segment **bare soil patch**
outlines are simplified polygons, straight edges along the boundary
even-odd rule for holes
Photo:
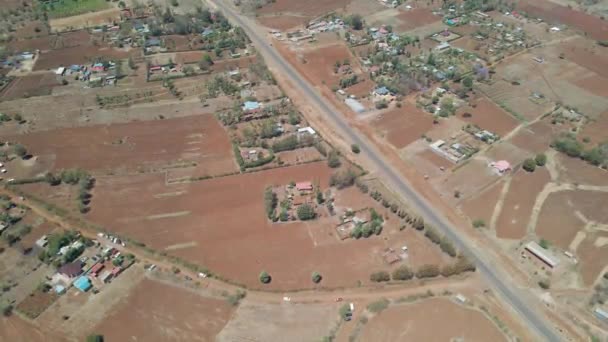
[[[105,24],[110,24],[120,19],[120,10],[117,8],[111,8],[109,9],[73,16],[66,17],[64,18],[50,19],[49,22],[52,31],[57,32],[74,29],[90,27]]]
[[[550,195],[545,201],[540,212],[535,230],[538,236],[546,239],[560,248],[567,250],[570,244],[576,235],[586,224],[579,218],[575,215],[575,204],[571,202],[571,191],[561,191]]]
[[[293,63],[296,67],[300,67],[303,71],[303,74],[313,82],[313,84],[320,85],[324,82],[329,86],[338,84],[341,76],[334,73],[334,67],[336,60],[341,62],[347,59],[354,63],[355,59],[349,49],[341,42],[338,43],[332,44],[304,52],[303,57],[306,62],[305,65],[297,61]]]
[[[569,157],[566,155],[559,153],[556,156],[559,167],[559,176],[558,180],[563,183],[580,184],[602,186],[608,186],[608,171],[599,168],[589,164],[581,159]]]
[[[264,341],[314,341],[328,335],[337,322],[338,316],[338,305],[334,303],[326,304],[257,304],[246,299],[239,307],[235,315],[218,336],[217,341],[224,342],[241,341],[245,335],[247,340]]]
[[[31,294],[23,301],[17,305],[16,310],[23,314],[32,319],[36,318],[54,302],[59,296],[53,291],[45,292],[37,290]]]
[[[468,341],[507,341],[505,337],[489,318],[479,311],[461,306],[442,298],[425,300],[417,303],[405,305],[398,305],[383,311],[369,321],[364,327],[360,336],[361,341],[387,342],[400,340],[417,341],[449,341],[459,338]],[[442,329],[436,329],[439,324]]]
[[[608,259],[608,245],[598,246],[596,242],[598,238],[608,238],[608,236],[604,233],[602,234],[589,234],[580,244],[576,253],[580,262],[581,274],[585,285],[589,286],[593,285],[595,281],[606,265],[604,261]]]
[[[479,194],[464,201],[461,207],[464,212],[472,221],[480,219],[484,221],[487,227],[489,225],[494,211],[504,185],[504,182],[497,182]]]
[[[39,37],[44,37],[48,35],[48,30],[46,25],[40,21],[34,21],[27,23],[22,27],[18,28],[15,32],[14,36],[18,39],[23,39]]]
[[[50,73],[48,74],[37,74],[20,77],[18,77],[8,86],[3,90],[0,97],[3,101],[19,98],[50,95],[53,88],[62,85],[57,79],[56,75]]]
[[[200,115],[189,117],[86,127],[70,128],[39,132],[12,137],[11,141],[19,141],[36,155],[55,155],[54,169],[62,169],[79,167],[88,170],[109,170],[117,168],[133,169],[140,167],[148,167],[171,163],[190,165],[199,164],[202,168],[200,176],[220,174],[237,170],[232,154],[229,138],[213,115]]]
[[[440,16],[435,16],[430,9],[426,8],[417,8],[407,11],[402,11],[397,17],[402,23],[395,28],[399,31],[408,31],[425,25],[434,23],[441,20]]]
[[[592,144],[596,144],[605,142],[608,138],[606,134],[608,130],[608,111],[601,113],[598,117],[586,124],[580,134],[581,137],[586,137],[590,138]]]
[[[9,317],[0,317],[0,340],[4,341],[25,342],[67,341],[66,337],[54,334],[31,323],[27,322],[16,315],[13,315]]]
[[[545,168],[538,168],[532,173],[527,172],[522,169],[518,170],[513,177],[508,194],[505,198],[502,210],[498,218],[496,228],[496,233],[499,238],[514,239],[520,239],[525,236],[527,226],[537,195],[550,180],[550,176],[548,172]]]
[[[320,1],[316,0],[277,0],[263,7],[256,12],[262,14],[279,13],[277,14],[290,13],[298,13],[304,15],[313,16],[313,17],[343,8],[351,2],[351,0]]]
[[[146,278],[132,290],[128,297],[119,304],[94,330],[97,333],[103,334],[106,339],[112,341],[145,340],[180,341],[214,341],[215,337],[224,327],[230,318],[234,309],[226,300],[207,298],[188,290],[172,286]]]
[[[608,86],[606,86],[608,83],[608,78],[597,75],[593,75],[588,77],[576,80],[574,83],[578,86],[589,92],[598,96],[604,97],[608,97]]]
[[[605,47],[600,47],[586,39],[580,38],[581,39],[572,40],[560,45],[560,52],[564,53],[564,57],[568,60],[573,62],[585,68],[594,72],[603,77],[608,77],[608,56],[606,58]]]
[[[396,108],[383,114],[373,121],[373,126],[380,131],[379,134],[387,139],[391,144],[397,148],[403,148],[421,137],[422,135],[433,127],[433,120],[432,116],[425,113],[413,105],[408,103],[404,103],[401,108]]]
[[[475,107],[463,107],[459,109],[457,114],[461,116],[465,113],[470,113],[472,116],[468,118],[463,116],[462,119],[466,122],[477,125],[483,129],[488,130],[497,134],[503,136],[512,131],[517,126],[519,122],[501,108],[485,97],[475,101]]]
[[[271,29],[274,29],[282,31],[287,31],[296,27],[306,25],[311,18],[313,17],[309,16],[299,16],[283,15],[278,16],[261,16],[256,19],[262,24],[262,25]]]
[[[60,66],[68,66],[74,64],[84,64],[89,63],[100,57],[104,57],[112,59],[124,59],[129,56],[129,52],[109,47],[100,47],[94,46],[82,45],[72,47],[49,51],[41,54],[34,67],[34,70],[46,70],[56,68]]]

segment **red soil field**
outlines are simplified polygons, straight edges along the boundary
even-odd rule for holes
[[[458,339],[469,341],[507,341],[505,337],[489,318],[479,311],[458,305],[444,298],[434,298],[411,304],[394,306],[377,314],[364,326],[359,340],[372,342],[413,341],[450,341]]]
[[[287,31],[292,29],[298,26],[304,26],[313,17],[309,16],[297,16],[282,15],[278,16],[263,16],[256,18],[262,25],[271,29],[274,29],[282,31]]]
[[[185,51],[190,50],[189,44],[190,40],[188,36],[178,35],[170,35],[162,37],[165,43],[165,47],[170,51]]]
[[[593,75],[586,78],[581,79],[577,79],[574,84],[591,93],[598,96],[603,97],[608,97],[608,79],[604,77],[597,75]]]
[[[517,0],[517,9],[526,13],[532,16],[541,18],[550,23],[563,24],[570,26],[589,34],[589,36],[596,40],[608,40],[608,22],[605,21],[593,15],[571,9],[567,7],[556,4],[546,0]]]
[[[18,28],[15,32],[15,38],[20,39],[26,38],[41,37],[48,35],[48,30],[46,25],[39,21],[34,21],[26,24],[22,27]],[[35,30],[38,29],[38,32]]]
[[[46,37],[34,38],[30,39],[20,40],[14,40],[6,44],[12,51],[19,52],[33,51],[37,50],[46,51],[51,50],[54,45],[57,38],[56,36],[48,36]]]
[[[397,31],[407,31],[422,26],[436,22],[441,20],[440,16],[435,16],[432,11],[426,8],[417,8],[407,11],[402,11],[397,17],[402,23],[396,27]]]
[[[497,237],[508,239],[521,239],[526,233],[526,227],[529,221],[533,206],[537,195],[550,180],[550,176],[548,172],[545,168],[538,168],[532,173],[527,172],[522,169],[518,170],[513,177],[500,214],[497,221],[496,228]]]
[[[579,190],[570,192],[570,198],[569,202],[574,204],[574,207],[588,220],[604,224],[608,224],[608,212],[606,209],[606,204],[608,204],[608,193],[600,191],[588,191]]]
[[[4,100],[8,100],[25,97],[50,95],[54,87],[61,85],[58,81],[56,75],[51,73],[46,74],[36,74],[20,77],[18,77],[1,92],[0,99]]]
[[[427,160],[433,164],[438,168],[443,167],[447,170],[455,166],[455,164],[443,157],[429,149],[426,150],[418,154],[421,157]]]
[[[332,11],[342,8],[349,4],[352,0],[335,0],[329,1],[307,0],[277,0],[264,6],[256,12],[261,14],[280,13],[280,14],[287,13],[297,13],[314,17]]]
[[[503,187],[503,182],[497,182],[474,197],[470,198],[464,201],[461,207],[464,213],[473,221],[480,219],[484,221],[487,227],[490,224],[491,218]]]
[[[608,130],[608,111],[607,111],[600,114],[598,118],[586,124],[583,129],[579,135],[581,137],[587,137],[591,139],[591,144],[596,144],[601,143],[608,141],[608,137],[606,133]]]
[[[203,297],[189,290],[171,286],[161,282],[145,279],[132,290],[127,299],[116,306],[111,312],[92,332],[104,335],[106,341],[213,341],[229,320],[234,310],[226,300],[222,300]]]
[[[551,142],[563,131],[565,126],[561,126],[553,125],[545,121],[538,121],[538,122],[519,130],[516,134],[512,136],[510,142],[517,147],[532,153],[537,153],[544,152],[549,149]]]
[[[563,51],[565,59],[566,59],[594,72],[603,77],[608,78],[608,58],[605,53],[606,49],[605,47],[599,47],[582,38],[580,39],[574,40],[561,44],[560,54]]]
[[[387,140],[393,145],[398,148],[402,148],[416,140],[433,127],[433,120],[432,116],[425,113],[411,104],[404,102],[401,108],[396,108],[388,112],[382,114],[381,118],[374,121],[373,125],[384,133]]]
[[[604,245],[600,247],[596,246],[595,242],[598,237],[608,238],[605,233],[603,234],[593,234],[589,235],[582,241],[577,250],[576,254],[579,258],[582,278],[585,285],[589,286],[593,285],[595,281],[606,265],[604,260],[608,260],[608,246]]]
[[[307,51],[304,53],[305,65],[298,61],[292,61],[292,65],[296,66],[297,69],[302,70],[303,75],[314,84],[320,86],[324,82],[329,86],[337,84],[341,76],[334,73],[334,66],[336,61],[342,61],[348,58],[352,63],[356,60],[348,48],[342,43],[337,43],[335,44],[327,45],[311,51]]]
[[[47,329],[43,330],[36,325],[27,322],[15,314],[9,317],[0,316],[0,341],[27,342],[36,342],[57,341],[57,342],[68,341],[65,337],[56,335],[52,333]]]
[[[374,88],[375,88],[375,84],[372,80],[368,79],[366,79],[350,87],[348,87],[346,91],[350,94],[355,95],[355,96],[360,98],[369,95]]]
[[[180,161],[197,162],[202,169],[200,175],[216,175],[237,170],[228,136],[213,115],[207,114],[180,118],[137,122],[131,123],[60,129],[15,136],[8,139],[24,144],[35,155],[55,155],[54,169],[81,168],[88,170],[123,168],[131,169],[143,166],[152,166]]]
[[[78,46],[87,45],[91,42],[92,36],[87,30],[79,30],[77,31],[67,32],[60,35],[59,36],[54,48],[56,49],[60,49]]]
[[[589,164],[584,161],[577,158],[572,158],[560,153],[555,156],[560,166],[558,181],[565,183],[570,183],[603,186],[608,186],[608,171],[599,168]]]
[[[225,277],[255,288],[262,287],[257,277],[262,270],[269,272],[274,280],[267,287],[273,289],[297,289],[312,286],[310,275],[314,270],[324,275],[323,285],[331,287],[353,285],[359,280],[366,282],[371,270],[385,267],[380,254],[385,247],[384,239],[376,237],[365,239],[339,242],[336,237],[327,235],[333,230],[325,218],[322,224],[315,221],[271,224],[265,214],[263,196],[265,186],[287,184],[292,181],[306,181],[319,182],[322,188],[326,188],[331,171],[324,161],[291,167],[275,169],[176,185],[165,185],[162,175],[155,174],[124,177],[98,178],[94,192],[94,204],[89,217],[110,230],[136,239],[155,249],[164,249],[172,254],[205,266]],[[323,243],[317,244],[315,237],[323,237]]]
[[[482,128],[503,136],[512,131],[518,125],[518,121],[487,98],[481,98],[475,102],[476,104],[475,108],[467,106],[458,110],[458,115],[462,116],[463,113],[467,112],[473,115],[469,118],[462,117],[462,120],[468,123],[475,124]]]
[[[537,235],[548,240],[553,244],[563,249],[568,249],[568,247],[576,235],[576,233],[584,227],[585,223],[578,218],[575,214],[575,209],[570,201],[571,191],[561,191],[563,192],[553,193],[547,198],[542,207],[537,221],[536,230]]]
[[[73,47],[49,51],[41,54],[34,67],[34,70],[45,70],[55,68],[61,66],[68,66],[74,64],[83,64],[90,63],[99,57],[103,57],[119,59],[124,59],[129,56],[129,52],[117,50],[109,47],[100,47],[94,46],[83,45]]]

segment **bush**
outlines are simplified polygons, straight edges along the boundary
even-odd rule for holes
[[[441,250],[445,253],[452,257],[456,257],[457,253],[456,249],[448,239],[445,236],[441,238],[440,245]]]
[[[360,152],[360,147],[356,144],[352,144],[351,147],[351,151],[356,154],[359,154]]]
[[[329,167],[332,168],[338,168],[341,164],[339,153],[335,150],[333,150],[329,152],[329,153],[327,161]]]
[[[5,304],[7,305],[2,305],[1,309],[2,313],[3,316],[6,317],[10,316],[12,314],[13,306],[9,304]]]
[[[104,340],[104,339],[103,335],[100,335],[95,334],[87,336],[86,341],[87,342],[103,342]]]
[[[267,187],[264,194],[264,200],[267,217],[270,219],[273,219],[276,213],[275,212],[276,207],[278,203],[278,199],[276,194],[273,192],[271,187]]]
[[[537,166],[541,166],[541,167],[545,165],[547,161],[547,156],[543,153],[539,153],[541,154],[537,154],[535,158],[535,162]]]
[[[311,205],[307,204],[301,204],[297,209],[297,213],[298,219],[302,220],[303,221],[314,219],[316,216],[314,209]]]
[[[268,284],[270,283],[272,279],[270,275],[265,271],[262,271],[259,276],[259,278],[260,282],[264,284]]]
[[[317,284],[321,282],[322,278],[321,274],[317,272],[313,272],[312,275],[312,281]]]
[[[430,227],[427,227],[424,235],[432,242],[436,244],[439,244],[441,241],[441,237],[434,228]]]
[[[545,239],[541,239],[539,243],[540,246],[544,249],[548,249],[550,245],[549,241]]]
[[[24,158],[27,154],[27,150],[24,146],[19,144],[15,144],[13,147],[13,152],[19,157]]]
[[[541,288],[546,290],[550,288],[550,284],[549,280],[542,280],[538,282],[538,284]]]
[[[342,189],[353,185],[355,181],[356,177],[355,172],[350,169],[345,171],[337,172],[331,175],[329,183],[330,183],[330,186],[334,186],[338,188],[338,189]]]
[[[536,163],[535,160],[528,158],[523,163],[523,169],[529,172],[534,172],[536,167]]]
[[[416,273],[416,277],[421,279],[424,278],[431,278],[436,277],[440,275],[440,271],[437,265],[422,265],[418,270]]]
[[[582,155],[583,147],[581,143],[576,140],[576,138],[571,135],[567,134],[553,141],[551,145],[552,147],[561,152],[566,154],[571,157],[579,157]]]
[[[454,274],[458,274],[466,272],[473,272],[476,270],[476,266],[471,262],[469,261],[467,257],[461,255],[454,264],[453,266],[454,270]]]
[[[477,219],[472,222],[473,227],[477,228],[481,228],[486,226],[485,221],[481,219]]]
[[[297,136],[290,136],[288,137],[283,139],[272,144],[272,149],[274,152],[278,152],[292,150],[296,149],[298,146],[298,141]]]
[[[367,306],[367,310],[373,313],[378,313],[384,310],[388,307],[390,303],[388,299],[384,298],[383,298],[379,300],[371,303]]]
[[[390,275],[388,272],[384,271],[378,271],[380,272],[375,272],[370,275],[370,280],[373,282],[386,282],[390,280]]]
[[[392,279],[395,280],[401,280],[403,280],[401,281],[413,279],[414,275],[413,271],[406,265],[402,265],[393,271],[392,275]]]

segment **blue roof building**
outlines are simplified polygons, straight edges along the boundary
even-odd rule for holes
[[[243,106],[243,110],[246,111],[254,111],[260,109],[261,106],[259,102],[253,101],[246,101]]]
[[[214,30],[212,28],[208,27],[209,28],[205,28],[201,35],[205,37],[210,35],[214,33]]]
[[[84,292],[88,291],[92,286],[92,285],[89,279],[85,276],[82,276],[79,278],[73,283],[74,287],[75,287],[81,291]]]
[[[385,95],[389,94],[389,90],[385,87],[384,86],[376,89],[375,92],[378,95]]]

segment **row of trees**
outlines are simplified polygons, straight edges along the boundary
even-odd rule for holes
[[[579,142],[574,134],[564,134],[553,141],[551,145],[554,149],[566,154],[571,157],[575,157],[580,158],[596,166],[608,166],[608,142],[603,142],[592,148],[587,150],[584,148],[583,144]]]
[[[468,272],[473,272],[477,269],[465,256],[461,256],[452,264],[441,267],[431,264],[427,264],[420,266],[416,271],[406,265],[402,265],[397,268],[391,273],[384,271],[373,272],[370,276],[370,280],[373,282],[387,282],[391,280],[398,281],[406,281],[416,278],[421,279],[430,278],[434,278],[439,276],[448,277]]]

